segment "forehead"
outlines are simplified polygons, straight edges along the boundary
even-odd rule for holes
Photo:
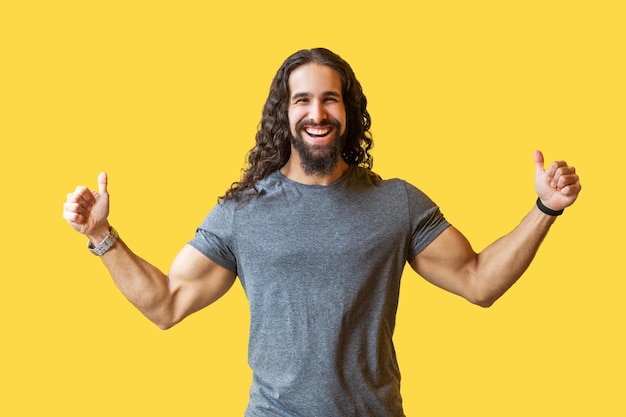
[[[309,63],[301,66],[292,71],[288,80],[290,91],[290,95],[306,93],[311,94],[321,94],[329,92],[333,92],[341,95],[342,85],[340,75],[332,68],[328,66],[315,63]]]

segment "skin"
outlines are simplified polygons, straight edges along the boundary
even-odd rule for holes
[[[412,269],[432,283],[483,307],[490,306],[511,287],[528,267],[550,227],[556,218],[545,214],[534,206],[517,227],[479,253],[475,252],[466,238],[452,226],[447,229],[410,262]],[[213,303],[230,289],[236,278],[235,273],[220,266],[189,245],[183,247],[173,262],[167,275],[138,256],[120,239],[101,258],[121,292],[147,317],[163,330],[169,328],[191,314]],[[341,93],[341,81],[337,73],[329,67],[313,64],[307,64],[293,71],[289,80],[291,95],[288,112],[292,135],[300,133],[307,146],[316,147],[316,152],[324,152],[324,146],[335,140],[345,130],[346,114]],[[104,172],[98,176],[98,191],[80,186],[67,196],[63,216],[76,231],[87,236],[92,243],[99,244],[110,231],[108,179]],[[544,168],[544,157],[540,151],[534,151],[536,192],[544,205],[554,210],[563,209],[573,204],[582,188],[575,168],[562,161],[557,161]],[[340,157],[331,172],[321,175],[308,175],[302,166],[298,153],[292,146],[291,157],[280,171],[292,180],[306,184],[328,185],[338,180],[349,167]],[[339,121],[339,130],[335,127],[316,130],[312,126],[327,118]],[[298,133],[296,126],[300,121],[305,121]]]

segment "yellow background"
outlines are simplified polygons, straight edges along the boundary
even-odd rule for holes
[[[246,407],[250,375],[246,362],[248,309],[239,283],[219,302],[164,333],[152,325],[119,294],[98,259],[87,252],[85,238],[73,232],[60,217],[65,196],[79,184],[95,187],[98,171],[109,171],[112,203],[111,221],[129,245],[164,271],[217,199],[238,176],[254,137],[271,79],[286,56],[298,49],[325,45],[349,60],[364,87],[373,120],[375,170],[383,176],[405,178],[427,192],[479,250],[516,225],[534,203],[532,150],[542,148],[548,160],[564,158],[578,168],[584,188],[579,201],[558,220],[524,278],[491,309],[483,310],[431,286],[408,270],[404,278],[395,340],[403,376],[403,395],[407,416],[623,416],[626,369],[623,178],[625,127],[625,12],[621,1],[331,1],[310,2],[16,1],[0,5],[0,130],[2,161],[0,165],[2,286],[0,292],[0,416],[240,416]]]

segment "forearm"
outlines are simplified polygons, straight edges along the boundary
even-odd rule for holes
[[[134,253],[130,249],[122,240],[118,239],[115,243],[101,258],[116,285],[127,299],[147,317],[158,325],[169,320],[172,295],[168,283],[168,277],[157,268],[150,264]],[[99,242],[102,233],[89,236],[91,242]]]
[[[556,218],[543,213],[535,206],[513,231],[493,243],[478,254],[472,276],[473,280],[473,286],[476,290],[477,305],[489,306],[494,302],[512,286],[527,269],[537,252],[540,245]]]

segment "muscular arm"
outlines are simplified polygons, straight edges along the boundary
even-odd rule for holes
[[[161,329],[167,329],[178,323],[187,316],[211,304],[227,292],[235,282],[235,273],[220,266],[189,245],[184,246],[175,259],[167,276],[162,272],[132,252],[122,241],[118,240],[110,250],[102,256],[102,260],[108,269],[115,283],[128,300]]]
[[[416,272],[435,285],[461,296],[474,303],[484,307],[490,306],[514,284],[527,268],[534,257],[543,239],[554,221],[554,217],[547,216],[534,207],[531,211],[513,231],[493,243],[477,255],[466,238],[452,226],[447,229],[425,249],[412,260],[411,265]]]
[[[535,206],[513,231],[494,242],[481,252],[477,254],[463,235],[452,226],[447,229],[426,248],[411,261],[412,268],[430,282],[440,287],[463,297],[476,304],[486,307],[491,305],[513,285],[529,266],[546,234],[556,218],[543,213]],[[563,161],[553,162],[546,171],[543,167],[544,162],[542,153],[536,150],[535,155],[536,172],[535,183],[537,192],[544,205],[556,211],[569,206],[574,203],[581,188],[576,170]]]
[[[190,245],[186,245],[177,255],[167,275],[132,252],[120,238],[101,258],[121,292],[147,317],[162,329],[167,329],[177,323],[190,314],[214,302],[230,289],[236,277],[235,273],[220,266],[206,257]],[[107,176],[103,172],[98,179],[99,191],[92,191],[85,187],[77,187],[73,193],[68,194],[63,216],[75,230],[86,235],[93,244],[101,242],[109,232],[110,228],[107,218],[109,213],[109,195],[107,189]]]

